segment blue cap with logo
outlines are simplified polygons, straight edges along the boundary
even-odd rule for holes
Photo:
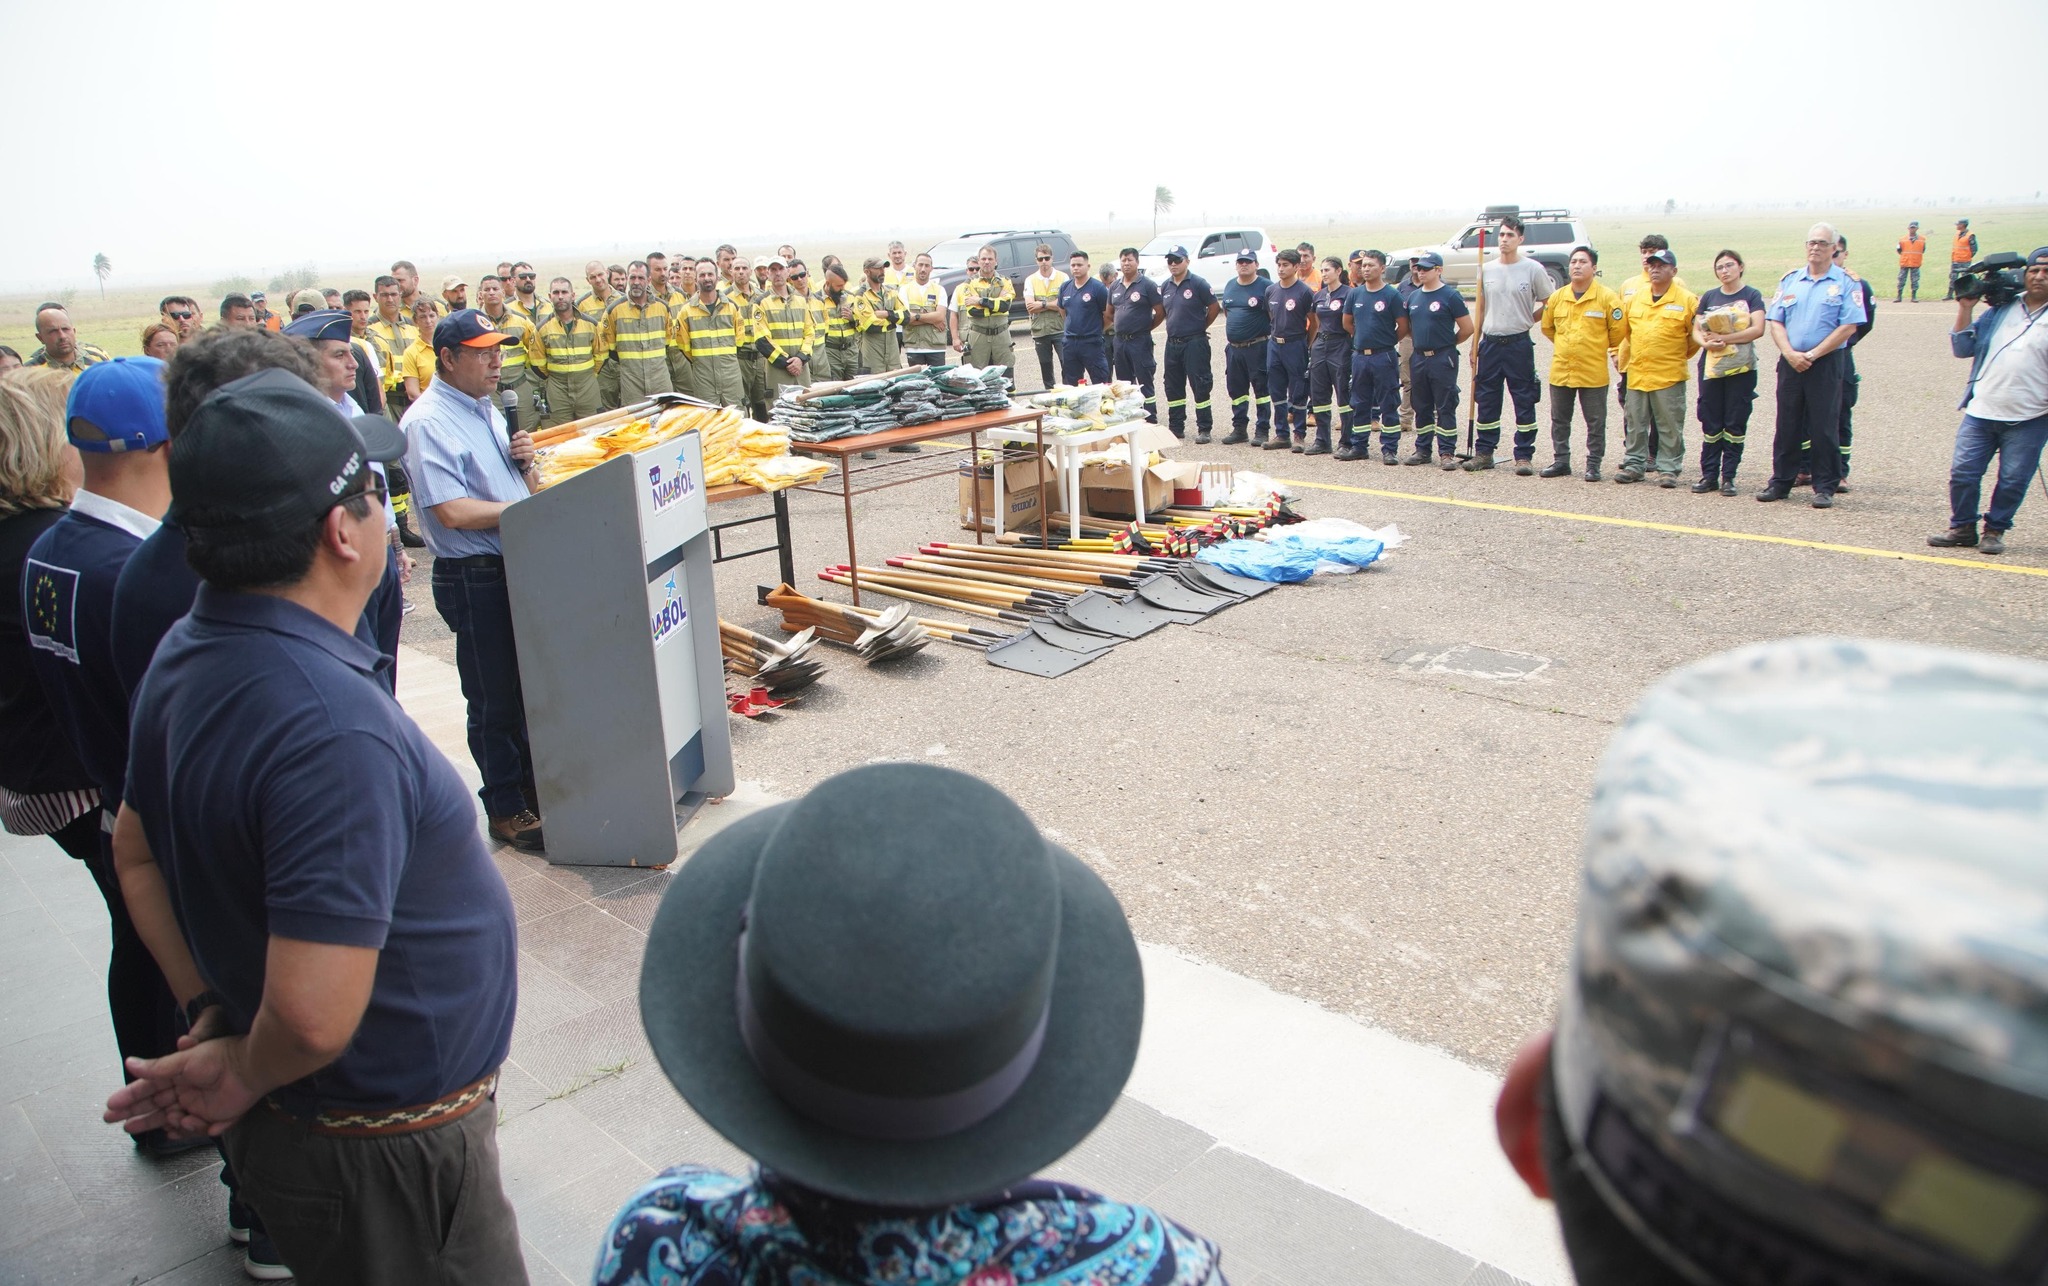
[[[1169,260],[1178,259],[1185,261],[1189,258],[1186,246],[1177,244],[1166,249],[1164,257]]]
[[[167,441],[165,363],[152,357],[117,357],[86,368],[71,386],[66,409],[67,436],[71,444],[82,452],[109,453],[146,450]]]
[[[1425,251],[1413,258],[1413,265],[1422,269],[1439,269],[1443,267],[1444,262],[1440,254],[1434,251]]]
[[[1257,252],[1249,247],[1241,248],[1236,257],[1236,262],[1257,262]]]
[[[309,341],[328,340],[348,341],[352,335],[351,315],[346,311],[330,309],[301,314],[283,326],[282,334]]]
[[[1614,738],[1598,770],[1584,857],[1577,943],[1552,1052],[1553,1083],[1568,1142],[1603,1201],[1638,1237],[1692,1278],[1704,1281],[2040,1282],[2048,1279],[2048,863],[2048,665],[2030,660],[1900,643],[1815,637],[1750,646],[1684,668],[1652,687]]]

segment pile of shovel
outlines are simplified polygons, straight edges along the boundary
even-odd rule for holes
[[[864,589],[989,620],[978,632],[989,635],[1006,626],[1008,636],[980,643],[992,665],[1052,678],[1085,665],[1116,645],[1168,624],[1189,624],[1225,607],[1273,589],[1275,584],[1237,576],[1200,562],[1173,558],[1065,550],[936,542],[922,546],[915,556],[887,560],[887,566],[831,567],[820,573],[821,580]]]
[[[807,657],[815,642],[815,632],[805,631],[786,641],[777,641],[721,619],[719,623],[721,648],[729,673],[752,682],[750,686],[765,689],[770,696],[779,698],[813,684],[824,671],[823,661]]]
[[[933,636],[923,622],[910,618],[907,605],[899,605],[882,612],[807,597],[785,584],[760,594],[760,601],[783,612],[783,629],[798,633],[797,637],[819,636],[852,648],[861,660],[871,663],[892,660],[922,651]]]

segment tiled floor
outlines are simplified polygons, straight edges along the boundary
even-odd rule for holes
[[[47,841],[0,837],[0,1076],[0,1283],[229,1283],[247,1280],[225,1239],[224,1196],[208,1151],[157,1162],[139,1157],[98,1111],[119,1076],[104,1004],[105,912],[86,873]],[[746,1160],[702,1122],[668,1086],[642,1037],[636,999],[644,934],[668,877],[657,871],[557,867],[507,850],[495,858],[513,894],[521,938],[518,1021],[498,1103],[504,1180],[518,1211],[529,1269],[536,1284],[585,1281],[608,1218],[640,1179],[681,1160],[737,1168]],[[1219,1242],[1236,1286],[1365,1283],[1501,1286],[1515,1279],[1217,1142],[1209,1135],[1126,1097],[1100,1128],[1047,1173],[1160,1209]],[[468,775],[450,668],[413,653],[404,664],[407,704]],[[742,810],[737,804],[709,810],[685,835],[693,843]]]

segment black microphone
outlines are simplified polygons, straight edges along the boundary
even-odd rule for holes
[[[518,419],[519,399],[517,389],[501,388],[497,390],[496,399],[503,413],[507,426],[508,438],[519,431]]]

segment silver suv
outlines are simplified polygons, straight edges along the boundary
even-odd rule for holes
[[[1396,283],[1407,277],[1410,259],[1432,250],[1444,259],[1444,279],[1468,296],[1476,292],[1481,231],[1485,232],[1488,262],[1498,260],[1498,222],[1506,215],[1517,215],[1526,226],[1522,253],[1546,266],[1555,288],[1566,284],[1569,254],[1574,246],[1592,244],[1584,225],[1567,210],[1555,209],[1522,210],[1512,205],[1489,206],[1462,230],[1439,245],[1418,246],[1389,252],[1389,275]]]

